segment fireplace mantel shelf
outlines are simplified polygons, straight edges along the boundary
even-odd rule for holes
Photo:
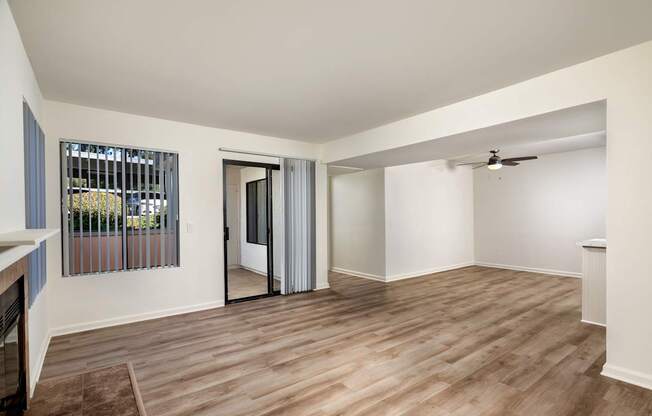
[[[57,234],[60,231],[57,229],[26,229],[4,233],[0,233],[0,270],[3,270],[38,247],[41,242]]]
[[[41,242],[55,235],[59,232],[59,229],[24,229],[10,232],[0,233],[0,247],[10,247],[26,245],[37,245]]]

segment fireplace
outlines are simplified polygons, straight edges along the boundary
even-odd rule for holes
[[[23,259],[4,270],[0,271],[0,407],[0,415],[21,415],[28,405],[27,385],[28,381],[27,370],[27,339],[26,328],[27,312],[25,294],[25,275],[26,265]]]
[[[23,306],[23,298],[21,294],[22,278],[11,285],[0,297],[1,328],[0,337],[0,410],[10,414],[12,410],[22,410],[24,407],[26,387],[23,366],[24,361],[22,340],[23,316],[22,312]]]

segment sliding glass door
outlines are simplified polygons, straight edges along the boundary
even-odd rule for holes
[[[224,160],[223,168],[224,176],[224,250],[225,272],[225,298],[227,303],[239,302],[274,295],[280,293],[280,275],[275,276],[275,260],[280,260],[280,254],[274,255],[274,243],[278,241],[274,234],[275,228],[281,215],[278,211],[281,202],[280,193],[279,165],[231,160]],[[274,196],[278,196],[275,209]]]

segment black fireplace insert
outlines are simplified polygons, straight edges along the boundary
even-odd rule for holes
[[[24,372],[24,335],[23,298],[23,279],[19,279],[0,296],[0,415],[21,415],[26,406],[26,380]]]

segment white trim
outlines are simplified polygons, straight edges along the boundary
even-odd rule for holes
[[[120,317],[77,324],[53,328],[50,332],[50,336],[57,336],[69,334],[114,326],[143,321],[165,317],[217,308],[224,307],[224,299],[216,301],[193,305],[167,309],[139,314],[131,315],[127,315]]]
[[[618,380],[641,387],[652,390],[652,375],[647,374],[612,365],[606,363],[603,367],[601,374],[603,376]]]
[[[37,362],[30,365],[30,384],[29,389],[30,398],[33,397],[35,390],[37,384],[40,377],[47,351],[52,337],[51,333],[48,333],[43,342],[41,346]]]
[[[337,267],[331,267],[330,271],[387,283],[405,279],[421,277],[432,274],[444,272],[466,267],[473,266],[489,267],[494,268],[537,273],[577,278],[581,278],[581,273],[546,269],[542,269],[509,265],[470,261],[457,264],[429,269],[416,272],[395,275],[385,277],[377,275],[345,269]]]
[[[387,282],[395,281],[412,278],[421,277],[432,274],[437,273],[453,270],[465,267],[472,266],[476,263],[470,261],[452,265],[443,266],[411,273],[398,274],[386,277]]]
[[[330,271],[349,275],[363,278],[382,282],[386,282],[385,277],[377,275],[345,269],[337,267],[331,267]]]
[[[266,271],[262,271],[252,268],[246,266],[240,265],[239,268],[249,271],[253,273],[261,275],[266,277],[267,276],[267,272]]]
[[[362,171],[365,169],[363,168],[355,167],[339,165],[330,165],[329,163],[328,167],[343,169],[347,169],[357,171]]]
[[[288,158],[293,159],[301,159],[316,162],[320,161],[318,159],[284,155],[279,154],[275,154],[260,152],[242,150],[231,148],[221,147],[217,149],[221,152],[235,153],[247,155],[268,157],[282,159]]]
[[[329,289],[330,287],[329,283],[327,282],[324,284],[318,284],[314,290],[318,290]]]
[[[485,262],[480,262],[476,261],[474,264],[477,266],[487,267],[529,272],[559,276],[571,277],[576,278],[581,278],[582,276],[581,272],[574,272],[549,269],[538,268],[510,265],[500,264]]]
[[[337,267],[331,267],[331,271],[335,272],[382,282],[387,283],[405,279],[421,277],[428,275],[457,269],[474,265],[475,263],[471,261],[452,265],[439,267],[410,273],[400,274],[385,277],[377,275],[345,269]]]
[[[595,322],[587,320],[582,319],[581,322],[587,324],[594,325],[606,328],[606,324]]]
[[[231,269],[231,266],[229,266],[229,270],[240,269],[243,269],[262,276],[265,277],[267,276],[267,272],[262,271],[245,266],[241,265],[238,265]],[[281,277],[278,275],[274,275],[273,278],[275,280],[281,281]]]

